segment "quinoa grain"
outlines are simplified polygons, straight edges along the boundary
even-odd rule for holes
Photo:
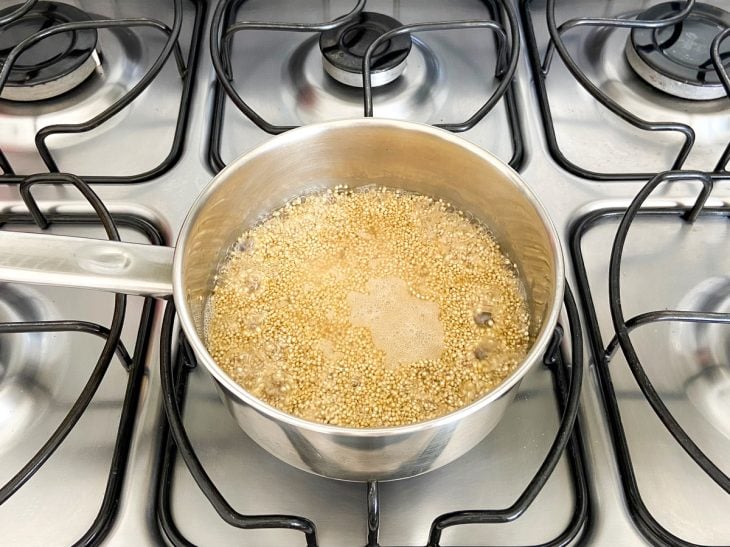
[[[312,421],[358,428],[399,426],[434,418],[469,404],[498,385],[525,356],[529,343],[527,303],[514,264],[505,256],[486,228],[444,201],[382,187],[353,190],[340,187],[291,202],[242,235],[220,273],[208,306],[207,344],[213,358],[238,383],[255,396],[280,410]]]

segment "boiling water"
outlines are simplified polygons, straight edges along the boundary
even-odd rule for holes
[[[243,234],[220,274],[208,307],[207,344],[213,358],[237,382],[255,396],[283,411],[314,421],[354,427],[396,426],[434,418],[468,404],[494,388],[522,361],[528,347],[528,314],[518,274],[485,226],[440,200],[380,187],[356,191],[340,188],[295,201]]]
[[[384,353],[384,362],[391,367],[420,360],[435,360],[439,358],[444,347],[444,328],[439,318],[439,307],[437,303],[424,300],[413,296],[405,280],[393,278],[373,278],[366,283],[367,293],[350,292],[347,297],[350,308],[350,321],[353,326],[367,328],[371,336],[375,347]]]

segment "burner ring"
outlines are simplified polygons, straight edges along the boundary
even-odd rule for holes
[[[98,35],[96,29],[83,29],[75,31],[61,33],[50,36],[26,49],[18,58],[1,93],[0,98],[16,101],[33,101],[46,99],[60,95],[74,88],[91,75],[100,63],[96,50]],[[87,21],[92,19],[85,11],[70,5],[45,1],[41,1],[22,17],[3,27],[0,33],[0,63],[3,63],[14,47],[22,41],[37,32],[60,24]],[[21,5],[14,5],[0,11],[0,18],[17,10]]]
[[[684,21],[671,26],[658,29],[634,28],[627,43],[626,54],[629,64],[640,77],[655,88],[677,97],[693,100],[710,100],[726,97],[725,91],[712,63],[710,51],[712,41],[718,33],[730,26],[730,13],[717,7],[702,3],[696,3],[693,9]],[[638,16],[639,19],[663,19],[674,15],[679,8],[677,2],[668,2],[653,6]],[[722,57],[730,56],[730,44],[725,44],[721,51]],[[730,64],[725,65],[730,71]]]
[[[363,59],[368,48],[375,40],[387,32],[402,26],[400,22],[393,18],[379,13],[362,12],[356,22],[323,32],[320,36],[320,47],[323,57],[323,64],[326,72],[339,82],[354,87],[362,87],[362,67]],[[412,46],[411,35],[407,33],[396,36],[379,46],[372,56],[372,66],[371,79],[373,87],[382,86],[398,78],[402,73]]]

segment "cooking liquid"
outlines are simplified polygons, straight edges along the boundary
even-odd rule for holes
[[[234,380],[258,398],[286,412],[313,421],[355,427],[380,427],[402,425],[440,416],[472,402],[500,383],[524,357],[528,346],[528,315],[523,291],[515,267],[502,252],[487,229],[445,203],[426,196],[379,187],[353,189],[339,188],[292,202],[244,234],[221,271],[209,303],[206,342],[213,358]]]
[[[384,363],[390,367],[395,367],[402,363],[407,363],[425,359],[438,360],[444,347],[444,329],[439,317],[439,306],[434,302],[419,299],[412,295],[407,283],[402,278],[373,278],[366,283],[368,294],[364,295],[353,291],[348,294],[347,298],[350,309],[350,323],[356,327],[363,327],[369,330],[375,348],[384,354]]]

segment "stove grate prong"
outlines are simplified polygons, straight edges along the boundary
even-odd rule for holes
[[[118,348],[124,323],[127,300],[125,295],[115,294],[114,311],[109,332],[94,368],[76,401],[69,412],[45,443],[21,469],[7,482],[0,487],[0,505],[4,504],[13,495],[46,463],[73,429],[94,397]],[[49,226],[47,217],[43,214],[30,193],[30,188],[35,184],[56,184],[60,182],[70,183],[77,187],[92,206],[103,226],[109,239],[115,241],[120,241],[118,229],[113,218],[98,196],[85,182],[72,174],[47,174],[28,176],[21,185],[21,192],[35,220],[43,230]]]
[[[0,27],[11,23],[19,19],[29,12],[34,7],[38,0],[26,0],[17,10],[4,16],[0,18]]]
[[[730,77],[724,64],[720,51],[720,44],[730,36],[730,28],[727,28],[716,36],[712,43],[711,50],[711,54],[712,62],[729,99],[730,99]],[[716,172],[727,172],[727,167],[730,160],[730,144],[729,142],[715,168]]]
[[[695,131],[688,125],[682,123],[664,122],[650,122],[640,118],[627,110],[592,83],[569,53],[561,37],[560,30],[556,22],[555,13],[555,6],[556,0],[547,0],[547,25],[551,38],[551,42],[566,66],[578,83],[600,103],[622,119],[637,128],[648,131],[678,132],[684,136],[685,141],[675,159],[672,170],[680,170],[693,148],[696,138]],[[598,23],[602,19],[585,19],[592,24],[605,24],[611,26],[628,27],[656,23],[655,21],[641,22],[619,19],[608,19],[603,23]],[[695,0],[689,0],[686,7],[678,15],[685,17],[689,14],[689,10],[694,4]],[[577,22],[570,28],[579,26]]]
[[[59,124],[43,127],[36,133],[35,140],[36,147],[41,158],[50,172],[58,172],[59,168],[46,143],[48,136],[62,133],[73,134],[86,132],[99,127],[132,103],[155,80],[172,53],[178,72],[183,80],[190,77],[188,64],[194,64],[196,47],[192,48],[188,63],[185,59],[178,39],[182,26],[182,0],[172,0],[173,10],[173,27],[158,20],[146,17],[141,17],[114,19],[102,19],[58,24],[42,30],[24,39],[9,52],[0,70],[0,91],[1,93],[18,58],[29,48],[45,39],[58,34],[89,29],[149,27],[160,31],[168,37],[155,61],[135,86],[102,112],[85,122],[73,124]],[[27,13],[37,1],[31,0],[0,22],[0,33],[3,26]],[[14,175],[15,173],[5,155],[0,151],[0,168],[3,175]],[[189,92],[184,90],[183,98]]]
[[[484,109],[484,116],[489,112],[506,91],[516,69],[516,58],[519,52],[519,41],[513,43],[517,49],[511,52],[508,69],[504,68],[504,57],[506,48],[507,34],[504,28],[499,24],[493,21],[483,20],[467,20],[469,21],[438,22],[410,25],[405,25],[387,32],[376,39],[368,48],[363,58],[362,69],[364,109],[364,117],[373,117],[372,83],[371,70],[373,54],[382,44],[400,35],[439,30],[450,30],[482,28],[492,30],[497,37],[497,61],[495,74],[496,77],[504,76],[499,85],[487,102],[477,113],[478,116]],[[459,128],[470,124],[472,118],[463,124],[442,124],[437,126],[445,128],[449,125]],[[463,131],[467,129],[451,129],[455,131]]]
[[[241,96],[234,86],[234,78],[231,67],[231,58],[232,39],[235,33],[244,30],[257,30],[304,32],[322,32],[333,29],[345,24],[360,13],[365,5],[365,0],[360,0],[350,12],[329,22],[313,24],[241,21],[233,23],[234,10],[243,5],[242,1],[227,0],[218,4],[212,18],[210,40],[211,57],[217,76],[217,81],[225,94],[242,113],[261,129],[271,134],[279,134],[298,127],[294,125],[274,125],[262,118]],[[450,30],[474,28],[489,28],[497,34],[497,50],[496,77],[499,81],[493,93],[479,109],[464,122],[433,124],[438,127],[454,132],[464,132],[471,129],[486,116],[509,90],[517,67],[520,48],[520,39],[518,19],[510,1],[505,0],[483,1],[484,5],[489,11],[496,10],[495,19],[424,23],[399,27],[383,35],[373,46],[379,45],[389,38],[407,33],[434,30]],[[370,54],[363,61],[363,109],[366,118],[372,116],[372,82],[370,76],[370,60],[375,49],[371,45]],[[220,170],[224,165],[219,153],[220,137],[212,132],[210,150],[211,164],[215,170]],[[216,119],[212,127],[215,132],[221,131],[220,111],[222,107],[218,98],[216,104]],[[514,163],[522,161],[522,144],[514,138],[515,142]],[[501,21],[504,14],[507,20],[509,31]],[[507,94],[509,112],[512,98]],[[507,42],[511,46],[507,52]]]
[[[101,338],[107,339],[110,335],[110,330],[102,325],[85,321],[61,320],[54,321],[35,321],[13,322],[0,322],[0,334],[13,334],[47,332],[77,332],[96,335]],[[125,369],[129,371],[133,365],[133,361],[121,339],[116,346],[116,354]]]
[[[426,547],[439,547],[443,530],[449,527],[466,524],[483,524],[512,522],[522,516],[536,498],[551,475],[567,446],[574,441],[572,434],[577,418],[582,383],[583,365],[583,340],[577,305],[570,289],[566,284],[565,305],[570,327],[572,370],[567,397],[564,403],[563,412],[558,432],[552,445],[536,474],[516,501],[508,508],[497,510],[471,510],[448,513],[439,516],[433,521]],[[578,498],[575,504],[587,503],[577,488]],[[558,392],[563,390],[561,375],[557,375]],[[587,506],[583,509],[587,512]]]
[[[198,458],[183,425],[181,411],[186,389],[186,374],[176,380],[176,372],[173,368],[172,344],[176,313],[174,304],[170,298],[166,305],[162,327],[160,347],[160,369],[162,384],[163,402],[170,434],[187,468],[198,486],[220,517],[229,525],[242,529],[268,529],[281,528],[295,530],[304,533],[307,547],[318,547],[315,524],[308,519],[296,516],[280,514],[256,515],[245,515],[238,512],[229,504],[215,485]],[[178,367],[185,367],[188,371],[194,368],[194,357],[190,351],[184,349],[178,353]],[[164,519],[170,518],[163,506],[157,509],[162,510]],[[165,459],[169,459],[171,454],[169,445]],[[168,529],[166,533],[170,534],[174,530]],[[171,523],[166,522],[169,528]]]
[[[380,547],[379,540],[380,514],[380,505],[378,489],[378,483],[375,481],[369,481],[367,484],[368,530],[368,541],[366,547]]]
[[[612,321],[616,337],[632,373],[641,390],[657,416],[682,448],[695,462],[720,488],[730,493],[730,479],[702,450],[690,437],[671,413],[652,384],[642,365],[629,333],[630,327],[623,314],[621,295],[621,268],[624,246],[631,226],[643,204],[656,187],[665,182],[696,180],[702,183],[702,189],[694,205],[681,216],[685,221],[694,222],[701,212],[712,189],[713,181],[710,175],[706,173],[690,171],[669,171],[658,174],[647,183],[636,196],[624,213],[616,233],[609,262],[609,303]],[[725,322],[722,317],[718,322]]]
[[[624,17],[610,18],[590,18],[586,17],[571,19],[560,24],[557,28],[557,36],[561,36],[570,29],[588,26],[599,26],[625,28],[630,28],[659,29],[674,25],[681,22],[689,16],[697,0],[688,0],[685,6],[674,15],[666,19],[648,20],[641,20],[633,19],[628,16]],[[542,64],[542,69],[543,75],[547,75],[550,69],[556,48],[556,39],[551,34]]]

